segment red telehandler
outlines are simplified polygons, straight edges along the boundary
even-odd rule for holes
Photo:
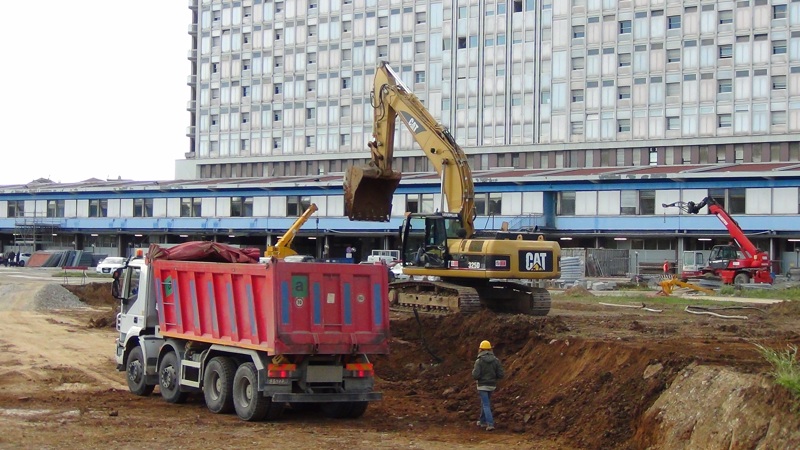
[[[715,215],[727,229],[734,241],[732,244],[714,246],[709,257],[707,266],[701,269],[702,275],[712,274],[718,277],[726,284],[745,284],[750,282],[771,284],[773,281],[770,269],[771,263],[769,254],[757,248],[747,237],[736,221],[711,197],[707,197],[698,203],[690,202],[677,202],[669,204],[662,204],[662,207],[677,207],[690,214],[698,214],[703,207],[708,206],[709,212]]]

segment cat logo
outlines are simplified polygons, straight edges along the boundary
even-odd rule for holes
[[[553,270],[552,259],[553,259],[552,252],[543,252],[521,251],[519,252],[520,271],[531,272],[544,272]]]
[[[415,134],[419,134],[423,132],[427,131],[425,127],[422,126],[417,119],[407,112],[403,111],[399,111],[402,118],[407,125],[410,131]]]

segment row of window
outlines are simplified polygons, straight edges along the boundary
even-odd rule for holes
[[[734,14],[733,10],[721,10],[717,12],[717,25],[733,24],[734,20]],[[680,15],[671,15],[667,16],[666,25],[666,30],[674,30],[682,28],[683,17]],[[772,19],[785,19],[788,17],[787,4],[772,5]],[[631,34],[633,30],[633,22],[630,20],[618,20],[618,31],[619,35]],[[585,25],[576,25],[572,27],[572,38],[579,39],[585,37]],[[651,17],[661,17],[665,14],[663,10],[653,10],[649,12]],[[686,6],[684,10],[685,14],[697,13],[697,6]],[[600,22],[600,16],[591,16],[587,18],[589,23],[596,23]],[[703,11],[714,11],[715,5],[703,5]],[[636,12],[635,14],[637,19],[647,17],[647,12]],[[607,22],[615,20],[615,15],[603,16],[603,21]],[[736,7],[749,6],[749,1],[739,1]],[[766,5],[766,0],[756,0],[759,1]],[[648,28],[653,24],[647,24]]]
[[[616,191],[569,191],[559,192],[557,196],[557,214],[562,216],[585,215],[587,211],[591,213],[630,215],[655,215],[659,210],[657,201],[676,195],[680,191],[632,190]],[[749,190],[754,197],[750,200],[755,203],[773,203],[773,196],[783,196],[780,207],[773,208],[768,205],[747,205],[748,189],[744,188],[707,189],[707,195],[714,198],[730,214],[798,212],[798,188],[786,188],[772,193],[769,188]],[[475,195],[475,206],[477,215],[482,216],[542,213],[542,193],[533,192],[525,194],[479,193]],[[430,213],[439,210],[439,194],[408,194],[400,197],[405,203],[403,212],[424,212]],[[254,197],[229,197],[230,217],[254,217]],[[179,217],[203,217],[203,197],[185,197],[179,199]],[[311,206],[312,196],[287,196],[286,200],[286,217],[298,217]],[[154,217],[154,199],[140,199],[133,199],[133,217]],[[94,199],[89,201],[88,217],[108,217],[108,199]],[[47,200],[47,217],[56,218],[65,217],[65,200]],[[7,217],[26,217],[25,201],[21,200],[7,201]],[[597,211],[596,206],[586,205],[586,201],[597,201],[605,204],[605,208],[614,208],[617,203],[620,210],[607,210]],[[603,198],[591,200],[581,196],[589,192],[599,195]],[[793,196],[794,205],[782,204]],[[504,198],[510,202],[504,210]],[[37,216],[35,211],[26,216]],[[581,210],[576,209],[582,201]],[[525,202],[532,203],[524,207]]]

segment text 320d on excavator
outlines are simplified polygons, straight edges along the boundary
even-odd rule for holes
[[[435,213],[407,213],[401,229],[401,252],[405,272],[412,278],[390,284],[390,300],[393,305],[446,311],[475,312],[483,306],[498,311],[545,315],[550,311],[550,296],[547,290],[533,285],[532,281],[560,278],[560,248],[557,242],[546,241],[540,236],[538,240],[502,239],[497,235],[483,236],[476,232],[474,222],[476,215],[473,179],[466,155],[446,129],[439,124],[387,63],[382,62],[376,70],[372,100],[374,111],[374,138],[368,145],[371,151],[371,161],[366,167],[351,167],[344,177],[345,212],[351,220],[388,221],[392,208],[392,198],[403,174],[392,169],[396,118],[400,118],[441,177],[442,205]]]

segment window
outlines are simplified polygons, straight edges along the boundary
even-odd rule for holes
[[[787,121],[787,116],[785,111],[775,111],[771,112],[771,124],[774,125],[786,125]]]
[[[777,76],[772,76],[772,89],[775,90],[786,90],[787,88],[787,80],[785,75],[775,75]]]
[[[311,37],[316,37],[317,33],[317,25],[309,25],[308,28],[308,36]]]
[[[675,96],[679,96],[681,92],[680,89],[680,83],[674,82],[672,83],[666,83],[666,89],[665,87],[667,97]]]
[[[572,37],[575,38],[584,38],[585,36],[585,26],[583,25],[576,25],[572,27]]]
[[[307,148],[311,148],[315,147],[316,143],[316,141],[315,136],[306,136],[305,139],[305,145]]]
[[[221,20],[221,11],[217,10],[212,12],[213,15],[212,20],[215,22],[217,22]]]
[[[462,19],[467,18],[467,14],[468,10],[466,6],[460,6],[458,9],[458,19]]]
[[[340,145],[343,146],[349,146],[351,142],[351,138],[349,134],[341,134],[340,137]]]
[[[317,62],[317,55],[315,52],[311,52],[307,54],[307,63],[310,65],[316,64]]]
[[[474,48],[478,47],[478,36],[476,35],[471,35],[473,36],[469,36],[469,46],[470,48]]]
[[[618,119],[617,124],[618,132],[630,132],[631,130],[631,126],[630,119]]]
[[[680,62],[681,58],[681,50],[679,49],[668,49],[666,53],[667,57],[667,62],[670,63]]]
[[[378,17],[378,24],[380,29],[383,29],[388,28],[389,22],[389,18],[386,16],[381,16],[383,17]]]
[[[626,99],[630,99],[631,97],[631,90],[630,86],[619,86],[618,89],[618,99],[624,100]]]
[[[772,10],[772,18],[775,19],[785,19],[787,16],[787,5],[785,4],[781,4],[779,5],[773,5]]]
[[[384,58],[388,57],[388,46],[386,45],[379,45],[378,48],[378,57],[380,58]]]
[[[340,106],[340,117],[343,118],[349,118],[351,115],[351,106],[349,105],[344,105]]]
[[[732,88],[732,80],[730,79],[722,79],[718,80],[718,93],[731,93],[733,89]]]
[[[630,67],[631,65],[632,58],[630,53],[623,53],[618,55],[618,66],[621,67]]]
[[[219,71],[219,63],[217,62],[212,62],[211,65],[211,72],[214,73],[218,73]]]
[[[274,138],[272,139],[272,143],[273,149],[274,149],[278,150],[282,148],[282,142],[281,138]]]
[[[656,199],[655,190],[642,190],[638,192],[639,200],[639,215],[654,215],[655,211]],[[656,149],[651,149],[651,157],[653,152]],[[651,165],[655,165],[651,158]]]
[[[731,10],[726,10],[722,11],[719,11],[718,14],[719,24],[729,24],[733,23],[733,11]]]
[[[772,42],[772,53],[773,55],[782,54],[786,54],[787,52],[787,45],[785,40],[777,40]]]
[[[253,197],[231,197],[231,217],[253,217]]]
[[[273,112],[274,120],[276,122],[278,122],[282,120],[282,110],[277,110]]]
[[[548,91],[544,91],[542,92],[541,93],[541,104],[545,105],[546,104],[550,104],[551,98],[551,93]]]
[[[242,62],[242,70],[245,71],[250,70],[251,66],[251,60],[249,59],[243,59]]]
[[[343,61],[352,61],[352,49],[342,49],[342,54],[341,52],[342,60]]]
[[[310,120],[316,118],[316,109],[313,107],[307,107],[306,110],[306,119]]]
[[[61,217],[65,217],[65,200],[48,200],[47,205],[47,217],[54,217],[52,218]]]
[[[9,200],[7,203],[7,217],[11,218],[16,217],[24,217],[24,201],[20,200]]]
[[[721,128],[730,128],[732,125],[732,118],[731,114],[719,114],[718,117],[718,127]]]
[[[250,18],[252,15],[252,6],[246,6],[244,7],[243,8],[243,17],[246,18]]]
[[[250,113],[244,112],[241,115],[241,122],[242,124],[246,124],[249,123]]]
[[[242,40],[243,44],[247,44],[251,43],[251,34],[249,33],[243,33],[242,36]]]
[[[719,52],[719,58],[732,58],[733,54],[732,44],[728,44],[724,45],[720,45],[718,46]]]
[[[620,192],[620,215],[634,215],[638,214],[638,191],[632,190],[624,190]]]
[[[284,6],[283,1],[276,1],[275,4],[275,14],[283,12],[284,8]]]
[[[287,201],[287,205],[286,214],[288,218],[293,216],[298,217],[311,205],[310,197],[294,196],[288,196],[286,200]]]
[[[316,90],[316,80],[308,80],[306,83],[307,88],[307,92],[312,92]]]
[[[671,117],[667,117],[667,129],[670,130],[679,130],[680,128],[680,118],[676,116],[669,116]]]
[[[341,88],[344,89],[349,89],[351,86],[351,78],[347,77],[343,77],[341,81]]]
[[[274,93],[277,94],[282,94],[283,92],[283,87],[282,83],[276,83],[274,86]]]
[[[344,21],[342,21],[342,32],[344,33],[351,32],[352,30],[352,21],[348,20]]]
[[[575,215],[576,192],[572,191],[570,192],[560,192],[558,198],[558,215]]]
[[[575,136],[583,135],[584,133],[584,123],[581,121],[573,121],[570,125],[570,131],[571,135],[577,135]]]
[[[583,102],[584,100],[584,91],[581,89],[576,89],[571,91],[571,101],[574,103]]]
[[[219,115],[215,114],[211,114],[213,115],[210,115],[210,124],[212,127],[215,126],[219,125]]]
[[[144,199],[140,198],[138,199],[134,199],[133,205],[134,209],[133,214],[134,217],[153,217],[153,198],[148,198]]]
[[[423,71],[416,71],[414,74],[414,79],[415,83],[424,83],[425,81],[425,72]]]
[[[573,57],[572,60],[572,70],[583,70],[585,67],[585,61],[584,57]]]
[[[89,201],[89,217],[107,217],[108,200],[104,199],[93,199]]]
[[[677,29],[681,28],[681,16],[677,15],[675,16],[668,16],[668,29]]]
[[[308,9],[310,10],[317,9],[318,6],[316,0],[314,0],[308,2]]]
[[[422,11],[423,12],[416,12],[415,16],[416,24],[422,24],[426,23],[426,12]]]
[[[632,22],[629,20],[621,20],[623,21],[619,21],[619,33],[622,34],[630,34],[632,31]]]
[[[415,42],[415,53],[417,54],[421,54],[425,53],[426,43],[422,41],[418,41],[420,42]]]
[[[242,98],[249,97],[250,91],[250,86],[242,86],[241,88]]]

